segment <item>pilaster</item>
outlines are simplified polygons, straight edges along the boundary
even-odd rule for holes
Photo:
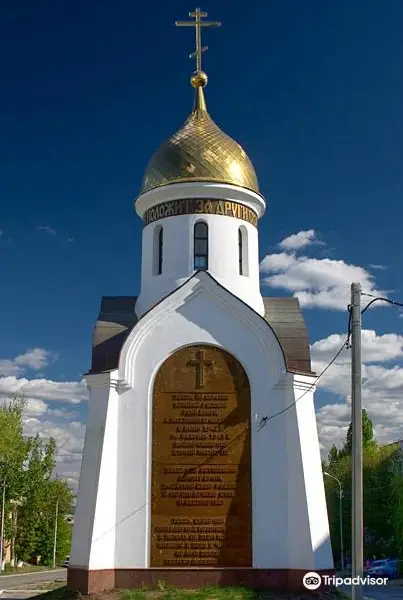
[[[116,486],[119,390],[125,384],[117,379],[117,371],[85,374],[85,378],[89,389],[89,398],[88,417],[81,469],[74,529],[71,562],[72,566],[88,568],[114,568],[114,545]]]

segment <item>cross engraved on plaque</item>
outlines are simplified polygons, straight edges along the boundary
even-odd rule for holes
[[[204,367],[211,367],[214,365],[214,361],[205,359],[205,350],[199,350],[196,354],[196,358],[188,362],[188,366],[196,366],[196,388],[200,388],[204,387],[205,383],[204,379],[205,373]]]

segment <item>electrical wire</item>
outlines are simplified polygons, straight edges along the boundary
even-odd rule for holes
[[[263,429],[268,422],[274,419],[274,418],[283,414],[292,408],[309,392],[317,385],[317,383],[321,378],[335,362],[341,353],[345,348],[349,348],[350,332],[343,344],[332,359],[317,377],[314,383],[307,388],[302,395],[290,404],[280,411],[269,416],[265,416],[261,418],[258,431],[259,432]]]
[[[372,299],[365,307],[361,312],[362,315],[374,302],[380,301],[388,303],[395,306],[403,308],[403,303],[402,303],[382,297],[373,295],[373,294],[362,292],[361,295],[364,296],[371,297]]]

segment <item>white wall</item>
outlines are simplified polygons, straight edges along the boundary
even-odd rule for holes
[[[74,522],[71,561],[72,566],[91,568],[107,568],[114,560],[115,517],[116,489],[118,417],[118,396],[112,372],[86,376],[90,394],[88,416],[78,491],[78,498]]]
[[[141,288],[136,305],[136,314],[140,317],[159,301],[185,282],[195,272],[193,258],[193,225],[199,220],[204,220],[209,226],[209,259],[208,270],[221,284],[260,314],[264,315],[264,308],[259,285],[259,268],[258,229],[244,220],[228,216],[205,214],[179,215],[160,219],[144,227],[142,242],[142,265]],[[188,184],[165,185],[140,196],[136,202],[136,210],[141,217],[147,209],[169,200],[188,198],[211,198],[237,202],[255,211],[260,217],[264,213],[265,207],[264,199],[254,192],[226,184]],[[239,275],[238,230],[240,226],[246,228],[248,245],[246,253],[248,260],[248,275]],[[154,229],[163,226],[163,262],[161,275],[155,275],[154,262],[155,248]]]
[[[134,328],[122,349],[117,377],[119,382],[111,381],[109,396],[93,387],[90,391],[90,416],[84,451],[72,557],[73,566],[90,565],[91,569],[116,568],[145,568],[149,566],[150,536],[152,391],[155,374],[169,355],[185,346],[204,343],[220,347],[231,353],[243,366],[250,382],[252,435],[253,566],[261,568],[328,569],[333,567],[315,416],[313,405],[312,378],[286,373],[283,355],[276,338],[263,319],[220,287],[206,273],[199,273],[145,316]],[[259,431],[261,417],[279,412],[292,404],[308,389],[307,393],[289,410],[269,422]]]
[[[239,219],[224,216],[210,215],[182,215],[161,219],[143,228],[142,254],[141,290],[136,306],[136,312],[139,317],[155,304],[189,279],[195,273],[193,257],[194,253],[193,229],[196,222],[203,221],[207,223],[209,231],[208,250],[209,255],[208,270],[221,284],[261,314],[265,314],[260,290],[259,278],[258,232],[256,227]],[[240,226],[246,228],[248,235],[248,258],[249,276],[239,275],[238,231]],[[154,229],[163,226],[163,262],[161,275],[154,275]]]

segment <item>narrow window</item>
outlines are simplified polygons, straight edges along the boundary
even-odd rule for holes
[[[154,235],[153,243],[154,241],[153,258],[153,275],[162,275],[163,247],[163,228],[160,226],[156,226],[153,233]]]
[[[197,222],[194,227],[194,269],[197,270],[203,269],[206,270],[208,269],[208,225],[204,222]]]
[[[163,249],[163,228],[161,227],[159,231],[158,238],[158,275],[162,274],[162,269]]]
[[[244,276],[248,276],[249,274],[248,245],[248,232],[245,226],[241,226],[238,230],[238,250],[239,270],[239,274]]]
[[[238,231],[238,240],[239,260],[239,274],[243,276],[243,237],[241,228],[239,228]]]

